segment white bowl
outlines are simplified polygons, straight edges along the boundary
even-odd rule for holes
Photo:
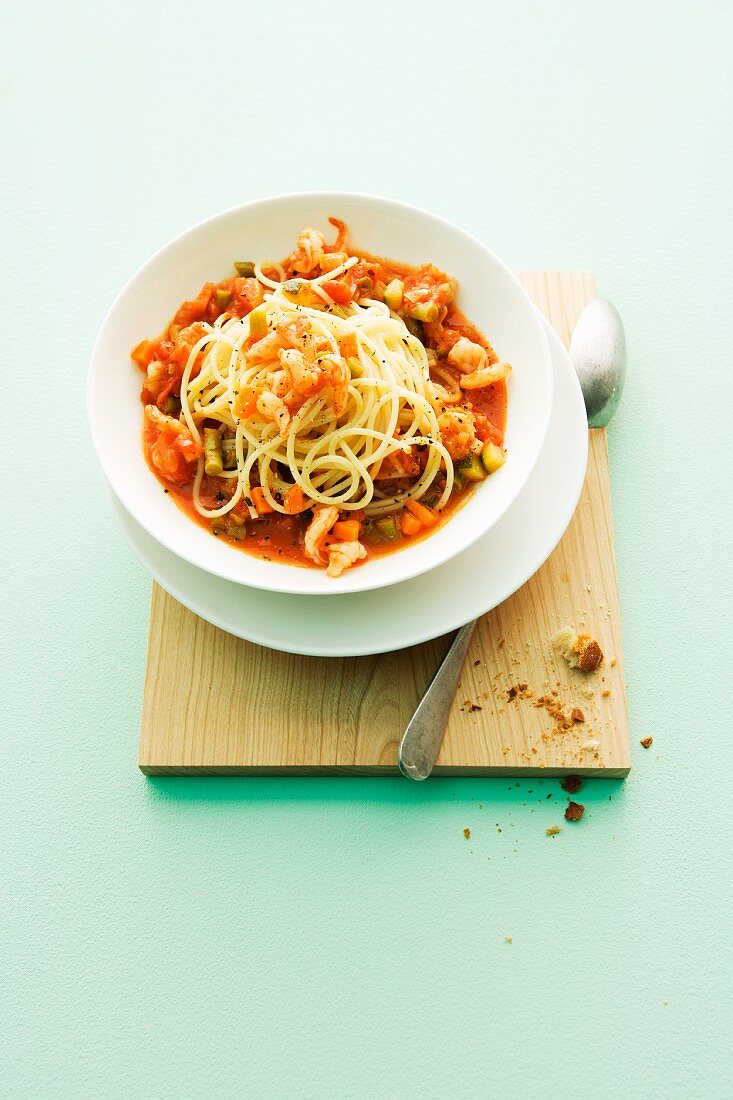
[[[548,426],[552,402],[552,361],[543,326],[534,307],[514,275],[483,245],[453,225],[414,207],[377,197],[344,193],[306,193],[276,197],[244,205],[209,219],[180,235],[151,258],[123,289],[105,318],[92,354],[88,383],[88,411],[93,442],[107,480],[125,508],[156,540],[180,557],[215,575],[256,588],[303,594],[333,594],[378,588],[408,579],[442,564],[487,532],[520,493],[538,458]],[[342,218],[350,228],[350,243],[371,253],[415,264],[431,262],[459,279],[458,305],[489,339],[500,358],[514,365],[509,384],[505,466],[477,486],[468,501],[436,531],[412,545],[353,568],[337,579],[327,577],[324,571],[262,560],[219,540],[189,518],[163,490],[145,462],[141,445],[142,409],[139,395],[143,376],[130,359],[130,350],[142,339],[159,335],[182,301],[193,296],[205,281],[227,278],[235,258],[280,259],[292,250],[297,233],[307,224],[331,233],[327,216]]]

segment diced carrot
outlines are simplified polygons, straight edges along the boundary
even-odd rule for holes
[[[332,535],[338,540],[346,542],[356,541],[359,537],[360,525],[358,521],[354,520],[346,520],[342,521],[337,521],[334,525],[331,531]]]
[[[260,392],[251,386],[244,386],[235,400],[234,405],[234,412],[237,417],[252,417],[257,410],[257,400]]]
[[[308,505],[301,487],[297,485],[293,485],[286,493],[283,501],[283,505],[287,514],[294,515],[304,511]]]
[[[143,340],[131,351],[131,356],[134,362],[144,370],[155,357],[156,341]]]
[[[419,520],[409,513],[405,511],[400,515],[400,528],[403,534],[407,536],[412,536],[418,533],[423,527]]]
[[[265,497],[261,487],[253,487],[251,490],[251,497],[255,508],[258,514],[261,515],[272,513],[274,510]]]
[[[332,280],[321,283],[322,288],[336,304],[344,305],[351,302],[351,291],[347,285],[337,280]]]
[[[438,517],[429,509],[417,501],[411,500],[407,500],[405,507],[411,514],[421,525],[430,527],[436,525],[438,521]]]
[[[339,347],[340,353],[344,358],[357,357],[358,355],[358,346],[355,334],[350,333],[339,340]]]

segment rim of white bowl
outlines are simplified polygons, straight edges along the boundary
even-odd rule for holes
[[[244,586],[288,594],[313,596],[346,594],[388,587],[430,571],[454,557],[488,532],[518,497],[535,467],[545,442],[553,406],[554,374],[551,352],[545,329],[537,310],[514,272],[484,243],[450,220],[410,203],[367,192],[332,191],[296,191],[274,195],[229,207],[189,226],[163,244],[132,274],[115,297],[105,314],[93,345],[87,375],[86,398],[88,424],[93,445],[104,475],[118,499],[145,531],[168,550],[203,571]],[[180,546],[151,530],[135,501],[129,502],[120,477],[106,462],[92,411],[93,378],[100,345],[118,305],[132,287],[160,257],[183,238],[207,226],[242,211],[297,199],[310,200],[354,200],[382,204],[433,220],[487,253],[528,303],[528,316],[532,318],[545,352],[543,359],[548,396],[540,430],[536,435],[534,458],[516,490],[493,515],[488,526],[482,527],[456,546],[447,545],[443,552],[426,561],[421,557],[407,557],[405,567],[396,575],[375,582],[368,578],[360,582],[361,569],[349,570],[347,583],[336,590],[322,588],[308,589],[286,579],[283,563],[273,563],[273,578],[243,578],[231,570],[209,563],[204,564],[199,557],[183,552]],[[302,575],[306,570],[292,566],[292,573]]]

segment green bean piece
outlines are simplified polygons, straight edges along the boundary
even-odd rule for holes
[[[204,447],[205,473],[209,476],[220,476],[223,471],[223,457],[222,450],[221,431],[218,429],[204,428]]]
[[[396,520],[394,516],[386,516],[375,521],[375,527],[381,536],[389,541],[395,541],[398,537],[398,530]]]
[[[491,442],[484,443],[484,445],[481,456],[482,463],[487,474],[491,474],[495,472],[505,463],[505,454],[503,450]]]
[[[476,482],[484,480],[486,476],[486,472],[482,464],[477,455],[473,454],[464,459],[459,464],[459,471],[464,480],[470,482]]]
[[[402,280],[395,278],[386,286],[384,293],[384,299],[389,308],[394,311],[398,310],[402,304],[404,288],[404,284]]]
[[[420,321],[430,323],[437,320],[439,313],[439,309],[438,305],[432,302],[422,302],[414,306],[409,313],[410,317]]]
[[[255,266],[253,261],[235,261],[234,266],[238,274],[243,277],[251,278],[255,276]]]
[[[223,466],[225,470],[235,469],[237,465],[236,450],[236,442],[234,438],[229,438],[222,441]]]
[[[267,316],[264,307],[258,307],[249,313],[249,335],[258,338],[264,337],[267,334],[268,328]]]
[[[216,289],[216,302],[217,306],[220,310],[224,310],[229,304],[232,298],[232,294],[230,291],[223,289]]]

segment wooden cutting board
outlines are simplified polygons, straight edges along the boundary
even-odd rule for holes
[[[361,658],[311,658],[275,652],[233,637],[195,616],[153,583],[147,664],[142,714],[139,765],[145,774],[397,774],[396,755],[400,736],[451,639],[447,637],[397,652]],[[553,775],[567,772],[610,777],[627,776],[630,761],[607,452],[605,431],[590,432],[589,467],[580,503],[568,531],[548,561],[524,587],[481,620],[466,661],[435,773],[447,775]],[[592,273],[520,273],[527,291],[567,344],[579,312],[596,291]],[[571,625],[596,637],[606,657],[594,673],[571,671],[550,640],[560,628]],[[565,722],[573,707],[582,712],[583,721]]]

